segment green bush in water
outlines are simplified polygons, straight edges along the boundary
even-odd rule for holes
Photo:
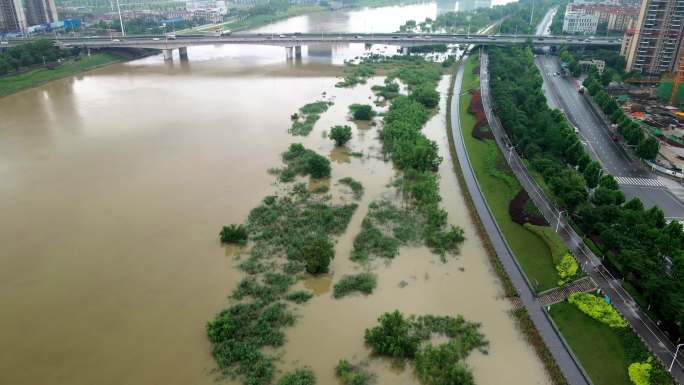
[[[231,224],[231,225],[223,227],[219,235],[222,243],[234,244],[238,244],[243,245],[247,242],[248,238],[248,234],[246,229],[244,225],[240,224],[240,225]]]

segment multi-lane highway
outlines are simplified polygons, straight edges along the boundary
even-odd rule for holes
[[[605,123],[590,106],[588,101],[578,91],[578,86],[575,80],[558,75],[561,71],[557,56],[539,55],[536,59],[544,80],[547,99],[552,107],[561,109],[576,128],[590,156],[600,162],[606,170],[615,176],[628,199],[635,197],[640,198],[646,207],[659,206],[664,212],[666,217],[674,219],[684,219],[684,204],[677,198],[649,171],[643,168],[638,161],[627,156],[623,149],[612,140]]]
[[[599,161],[608,172],[615,176],[623,191],[628,199],[636,197],[640,198],[646,207],[659,206],[664,212],[667,218],[684,220],[684,204],[676,197],[649,171],[643,168],[638,160],[630,158],[620,146],[612,140],[605,122],[597,115],[583,95],[578,92],[579,85],[575,79],[562,77],[560,65],[556,56],[544,55],[538,55],[535,61],[541,72],[544,82],[543,88],[550,106],[562,110],[568,119],[572,123],[591,157]],[[548,26],[540,26],[536,33],[543,34],[548,34]]]

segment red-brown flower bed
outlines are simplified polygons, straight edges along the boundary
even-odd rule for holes
[[[476,117],[476,122],[472,132],[472,136],[477,139],[493,139],[493,134],[488,130],[483,130],[483,127],[487,125],[487,121],[482,102],[480,90],[475,90],[471,92],[472,96],[469,108],[469,112]]]
[[[546,226],[548,223],[543,216],[528,212],[531,210],[525,210],[525,205],[529,200],[529,196],[523,188],[511,201],[509,204],[509,215],[513,221],[521,225],[528,223],[540,226]]]

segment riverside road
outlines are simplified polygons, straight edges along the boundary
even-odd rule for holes
[[[549,223],[558,223],[559,234],[569,248],[577,258],[584,272],[594,280],[605,295],[610,297],[613,304],[645,343],[654,355],[667,367],[672,360],[675,347],[672,343],[650,318],[642,311],[634,300],[621,285],[620,281],[614,278],[603,266],[600,259],[584,244],[583,240],[561,216],[561,212],[548,198],[530,175],[516,151],[508,151],[512,148],[511,143],[500,122],[493,112],[489,91],[488,57],[486,51],[482,52],[480,69],[482,101],[487,118],[498,145],[502,152],[509,152],[510,156],[505,156],[512,170],[530,197]],[[680,358],[676,361],[671,373],[677,382],[684,383],[684,360]]]

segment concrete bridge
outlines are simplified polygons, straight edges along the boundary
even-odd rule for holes
[[[622,43],[619,39],[604,37],[550,36],[514,35],[438,34],[392,33],[281,33],[236,33],[222,36],[197,34],[177,35],[173,37],[162,35],[130,36],[122,37],[69,37],[52,39],[56,45],[63,47],[106,48],[145,48],[163,50],[165,59],[171,60],[172,49],[178,49],[182,58],[187,57],[187,46],[225,44],[285,46],[287,58],[301,56],[301,47],[310,44],[343,43],[357,43],[387,45],[395,45],[405,48],[419,46],[448,44],[449,45],[466,44],[471,45],[501,45],[520,44],[528,42],[538,46],[555,46],[559,45],[617,47]],[[26,42],[26,40],[9,40],[10,45]]]

